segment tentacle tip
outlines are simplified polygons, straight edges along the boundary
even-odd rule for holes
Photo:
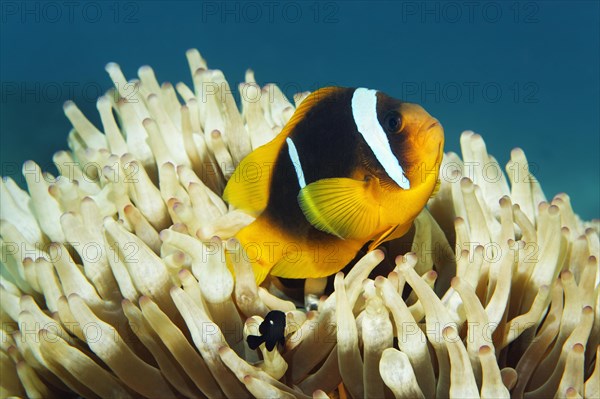
[[[375,286],[378,287],[382,286],[385,282],[386,280],[384,276],[377,276],[375,279]]]

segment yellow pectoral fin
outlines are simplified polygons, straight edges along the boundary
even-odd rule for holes
[[[301,190],[298,196],[299,205],[308,221],[317,229],[344,239],[353,238],[370,238],[377,229],[379,224],[379,208],[380,204],[378,192],[378,184],[375,179],[361,181],[348,178],[330,178],[320,180],[308,185]]]

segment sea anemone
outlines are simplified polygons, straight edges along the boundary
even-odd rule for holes
[[[414,229],[405,237],[363,255],[347,273],[338,273],[315,311],[303,312],[274,278],[258,287],[244,249],[232,236],[253,218],[228,206],[221,197],[224,186],[241,160],[253,149],[271,140],[287,122],[295,108],[276,85],[258,86],[250,70],[241,86],[241,112],[221,71],[209,69],[197,49],[186,52],[193,78],[193,89],[183,83],[159,85],[151,67],[139,68],[139,80],[128,82],[116,63],[106,68],[116,88],[97,100],[103,130],[95,127],[71,101],[63,108],[73,127],[68,137],[69,151],[58,152],[53,159],[60,175],[45,174],[32,160],[23,165],[28,193],[7,177],[0,182],[2,267],[0,277],[1,313],[0,396],[113,398],[290,397],[502,398],[600,397],[599,337],[600,330],[598,221],[584,222],[572,211],[569,196],[561,193],[548,202],[537,179],[529,172],[524,151],[515,148],[504,174],[480,135],[465,131],[460,140],[462,156],[447,152],[441,169],[442,187],[416,220]],[[287,314],[286,343],[279,351],[250,350],[244,340],[274,308]],[[372,273],[379,263],[396,258],[386,273]],[[294,96],[296,106],[308,94]],[[316,291],[307,280],[307,292]]]

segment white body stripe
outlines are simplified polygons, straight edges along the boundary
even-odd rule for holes
[[[301,190],[306,186],[303,170],[300,162],[298,153],[294,143],[290,137],[286,138],[286,142],[288,146],[288,152],[296,173]]]
[[[404,172],[397,158],[392,151],[386,134],[382,128],[377,118],[377,103],[376,90],[371,90],[364,88],[359,88],[354,91],[352,102],[352,109],[354,120],[359,131],[387,173],[402,189],[410,189],[410,181],[405,177]]]

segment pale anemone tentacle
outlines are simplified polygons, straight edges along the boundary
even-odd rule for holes
[[[101,126],[94,126],[72,101],[63,108],[73,127],[68,136],[69,151],[60,151],[52,158],[60,174],[51,176],[30,160],[22,166],[28,191],[24,191],[9,177],[0,181],[0,397],[240,397],[323,398],[349,394],[353,397],[598,397],[600,376],[599,220],[584,222],[574,213],[570,197],[563,193],[547,200],[521,149],[512,150],[505,174],[480,135],[466,131],[460,138],[461,156],[449,152],[442,158],[440,191],[417,218],[414,234],[385,245],[388,259],[398,256],[396,268],[386,276],[368,276],[385,258],[382,250],[368,252],[346,273],[332,277],[334,290],[319,299],[325,280],[314,291],[316,311],[303,312],[274,280],[257,287],[250,260],[234,235],[255,218],[228,207],[220,195],[238,163],[252,150],[270,141],[280,132],[308,93],[297,93],[292,104],[275,84],[259,85],[250,69],[239,87],[241,111],[221,71],[211,69],[195,48],[186,53],[194,85],[161,83],[150,66],[139,68],[139,79],[128,81],[116,63],[105,67],[116,87],[97,100]],[[287,319],[285,344],[276,352],[249,349],[244,339],[271,310],[284,311]],[[401,170],[373,140],[373,144],[401,180]]]

